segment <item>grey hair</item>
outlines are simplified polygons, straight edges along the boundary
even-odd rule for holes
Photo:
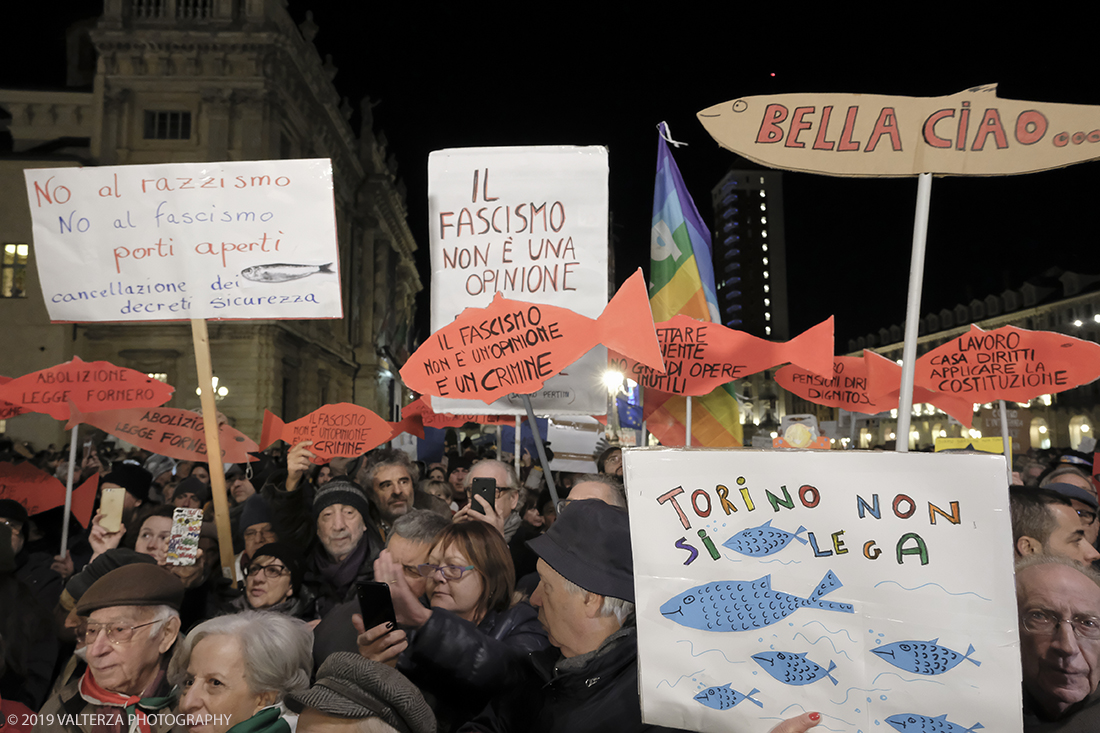
[[[573,484],[574,487],[582,483],[590,482],[604,485],[611,489],[611,493],[614,500],[609,504],[626,509],[627,503],[625,488],[622,481],[617,478],[607,474],[585,474],[575,478]]]
[[[497,487],[503,490],[515,490],[519,488],[519,480],[513,466],[508,463],[494,459],[483,459],[475,462],[470,468],[471,473],[476,466],[487,465],[492,465],[498,468],[504,472],[507,478],[507,485],[502,487]],[[468,490],[472,484],[472,478],[469,473],[464,480],[464,485]]]
[[[1018,576],[1021,571],[1029,567],[1047,565],[1060,565],[1071,568],[1079,572],[1089,580],[1100,588],[1100,574],[1090,566],[1085,565],[1080,562],[1064,556],[1043,554],[1032,554],[1017,561],[1014,566],[1014,570],[1017,575],[1017,587],[1018,585]]]
[[[288,693],[304,691],[309,688],[312,665],[313,633],[306,623],[277,612],[263,611],[245,611],[240,613],[217,617],[197,625],[179,645],[168,667],[168,679],[173,686],[180,686],[185,682],[192,652],[196,644],[207,636],[224,635],[236,638],[240,648],[249,690],[254,694],[275,691],[278,696],[276,701],[281,701]]]
[[[1067,464],[1063,464],[1054,469],[1041,480],[1039,484],[1039,488],[1044,488],[1053,483],[1058,482],[1058,478],[1069,475],[1080,477],[1086,481],[1090,480],[1089,476],[1082,470],[1075,466]]]
[[[362,480],[358,482],[373,495],[374,481],[374,476],[379,468],[394,465],[404,467],[414,485],[419,482],[419,469],[404,451],[397,449],[376,449],[366,454],[365,461],[358,473]]]
[[[604,617],[614,616],[621,625],[634,613],[635,604],[627,600],[604,595],[599,614]],[[571,594],[580,595],[590,592],[562,576],[563,585]]]
[[[160,635],[171,618],[179,618],[179,611],[166,605],[147,607],[154,623],[149,633],[150,638]]]
[[[391,531],[390,536],[398,535],[407,540],[431,545],[442,530],[451,524],[450,520],[432,511],[423,509],[410,509],[407,513],[399,517],[394,521]]]

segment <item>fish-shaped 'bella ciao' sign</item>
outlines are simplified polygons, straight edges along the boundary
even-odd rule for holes
[[[756,162],[776,168],[841,176],[894,177],[931,173],[950,175],[1012,175],[1053,169],[1100,158],[1100,107],[998,98],[995,83],[971,88],[949,96],[923,98],[849,93],[799,93],[745,97],[717,104],[698,112],[698,119],[721,146]]]
[[[616,351],[661,371],[664,363],[656,336],[642,271],[638,270],[622,286],[600,316],[594,320],[562,307],[508,300],[499,293],[487,308],[467,308],[452,322],[432,335],[408,360],[400,373],[407,386],[417,392],[444,397],[478,400],[489,403],[509,394],[528,394],[540,388],[547,379],[559,373],[591,349],[601,343]]]

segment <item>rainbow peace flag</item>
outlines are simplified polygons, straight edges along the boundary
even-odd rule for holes
[[[712,261],[710,231],[700,216],[665,140],[668,126],[661,122],[664,131],[658,135],[658,151],[651,239],[651,283],[649,293],[654,321],[661,322],[681,313],[703,321],[720,323]],[[723,385],[707,395],[693,399],[692,444],[711,447],[740,447],[743,437],[737,404],[731,385]],[[648,429],[665,445],[685,445],[686,399],[647,389],[645,396],[645,411]]]

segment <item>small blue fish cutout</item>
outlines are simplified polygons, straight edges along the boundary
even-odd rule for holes
[[[664,616],[685,627],[718,632],[740,631],[759,629],[782,620],[800,608],[814,608],[854,614],[853,605],[820,600],[824,596],[843,585],[830,569],[809,598],[802,598],[783,592],[771,590],[771,575],[752,581],[714,581],[688,590],[672,598],[661,606],[660,611]]]
[[[937,717],[933,717],[912,713],[905,713],[891,716],[885,719],[889,724],[898,731],[906,733],[970,733],[975,730],[985,728],[980,722],[969,728],[964,728],[946,720],[946,714]]]
[[[706,707],[718,710],[726,710],[736,706],[743,701],[747,700],[763,708],[763,704],[751,696],[759,692],[758,688],[753,688],[749,693],[743,694],[730,688],[731,683],[721,686],[711,686],[693,697]]]
[[[903,641],[893,643],[871,650],[877,655],[890,664],[909,672],[926,675],[938,675],[950,670],[966,659],[977,666],[981,666],[981,662],[970,657],[975,650],[970,644],[965,655],[938,645],[938,638],[930,641]]]
[[[793,534],[783,530],[771,527],[771,519],[760,526],[743,530],[724,542],[723,546],[741,554],[752,557],[765,557],[778,552],[787,546],[793,538],[805,545],[807,540],[798,536],[807,530],[804,526],[800,526]]]
[[[836,668],[835,661],[830,661],[830,667],[826,669],[806,658],[807,652],[797,654],[790,652],[765,652],[751,656],[769,674],[777,680],[786,684],[799,686],[812,683],[823,678],[828,678],[835,686],[839,683],[830,673]]]

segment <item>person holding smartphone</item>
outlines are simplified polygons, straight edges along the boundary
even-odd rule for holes
[[[383,663],[397,659],[397,668],[419,687],[431,701],[442,731],[451,730],[480,711],[509,679],[511,667],[532,651],[544,649],[550,644],[534,609],[525,601],[513,602],[514,574],[510,553],[499,532],[484,522],[451,524],[438,535],[429,552],[427,562],[419,566],[420,574],[427,579],[426,590],[430,605],[425,609],[411,590],[402,569],[386,550],[375,563],[375,578],[389,586],[399,629],[390,630],[385,623],[359,635],[360,654]]]

